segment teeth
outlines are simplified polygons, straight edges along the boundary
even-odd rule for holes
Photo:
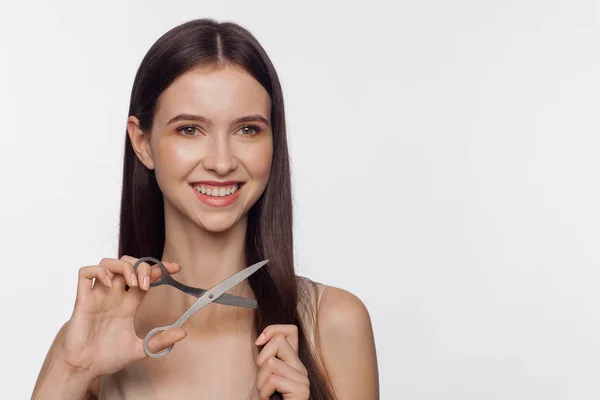
[[[215,188],[217,187],[209,188],[202,185],[194,185],[193,188],[200,193],[211,196],[216,197],[221,197],[230,195],[234,193],[239,189],[239,185],[235,183],[235,185],[227,187],[223,187]]]

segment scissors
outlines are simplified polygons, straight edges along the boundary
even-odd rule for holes
[[[172,278],[161,261],[152,257],[142,257],[133,266],[136,272],[139,265],[143,262],[149,261],[158,265],[162,273],[161,277],[149,286],[154,287],[166,284],[174,287],[182,291],[198,298],[182,315],[177,321],[170,325],[157,327],[151,330],[146,336],[144,342],[144,351],[149,357],[156,358],[161,358],[170,352],[174,345],[173,344],[157,353],[152,353],[148,347],[148,343],[151,337],[162,331],[176,327],[180,327],[197,311],[203,308],[213,302],[226,305],[248,308],[257,308],[257,302],[254,300],[225,293],[226,292],[250,276],[263,266],[269,262],[269,260],[263,260],[248,267],[224,280],[209,290],[191,287],[183,284]]]

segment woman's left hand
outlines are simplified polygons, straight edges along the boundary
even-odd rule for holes
[[[284,399],[295,400],[308,400],[310,393],[310,384],[307,370],[298,357],[298,328],[294,325],[271,325],[266,327],[256,341],[256,345],[264,345],[256,360],[258,367],[256,384],[261,400],[267,399],[276,391],[282,394]]]

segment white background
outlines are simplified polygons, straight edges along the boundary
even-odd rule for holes
[[[168,29],[191,18],[208,17],[238,22],[254,33],[272,58],[284,86],[293,165],[298,273],[359,295],[371,312],[377,343],[382,399],[600,399],[600,255],[599,114],[600,98],[600,6],[598,1],[471,0],[373,1],[352,5],[348,2],[140,1],[104,2],[58,1],[2,1],[0,8],[0,234],[2,254],[0,380],[3,399],[27,399],[53,336],[72,312],[78,268],[116,254],[123,140],[130,91],[136,69],[151,44]]]

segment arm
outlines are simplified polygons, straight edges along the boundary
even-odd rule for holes
[[[91,378],[85,374],[70,367],[61,356],[60,349],[68,328],[68,322],[61,327],[54,340],[45,359],[35,384],[32,396],[32,400],[53,399],[92,400],[97,399],[99,387],[99,380]]]
[[[32,398],[36,400],[56,399],[61,400],[88,400],[98,396],[100,377],[120,370],[129,364],[147,358],[144,349],[144,340],[137,336],[134,326],[134,319],[141,302],[149,288],[149,283],[157,280],[162,274],[160,268],[142,262],[135,275],[133,265],[138,260],[124,255],[120,260],[104,258],[98,266],[88,266],[80,269],[74,310],[69,322],[63,326],[57,335],[45,360],[36,383]],[[173,328],[151,338],[148,344],[151,351],[157,352],[183,339],[186,335],[184,328]],[[171,263],[165,263],[168,273],[178,272],[182,267]],[[138,282],[145,282],[142,288]]]
[[[327,287],[324,292],[320,303],[317,317],[319,337],[322,357],[337,398],[345,400],[374,400],[379,399],[378,371],[374,338],[369,312],[359,298],[348,292],[334,287]]]

